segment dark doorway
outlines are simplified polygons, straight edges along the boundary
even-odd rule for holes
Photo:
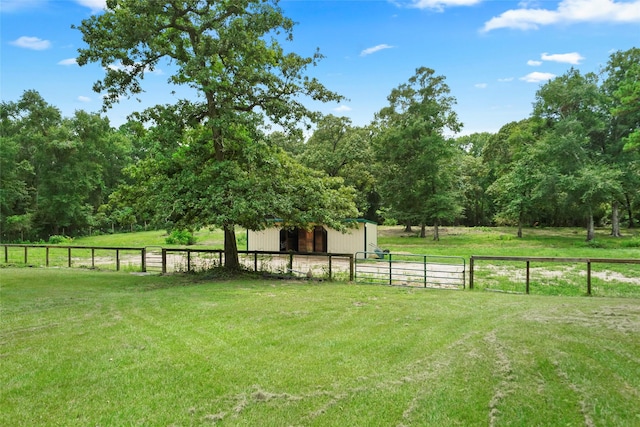
[[[320,252],[327,253],[327,232],[325,228],[321,226],[315,226],[313,233],[313,241],[314,239],[313,248],[313,252]]]
[[[299,251],[298,240],[298,228],[292,229],[282,229],[280,232],[280,251],[284,252],[291,251]]]
[[[315,226],[312,230],[308,230],[296,228],[292,229],[280,229],[280,251],[285,252],[289,251],[302,252],[316,252],[327,253],[327,230],[321,226]]]

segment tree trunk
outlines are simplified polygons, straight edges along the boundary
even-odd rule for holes
[[[436,221],[434,222],[433,239],[435,241],[439,241],[439,225],[438,221]]]
[[[630,228],[630,229],[635,227],[635,225],[633,217],[633,213],[632,204],[628,193],[625,195],[626,201],[626,206],[629,220],[628,221],[628,228]]]
[[[421,229],[420,236],[421,238],[425,238],[426,236],[426,226],[423,222],[421,225]]]
[[[523,215],[521,211],[519,217],[518,222],[517,238],[522,238],[522,231]]]
[[[592,241],[595,237],[595,231],[593,213],[591,209],[589,209],[588,219],[587,228],[587,237],[586,241]]]
[[[404,232],[408,232],[406,233],[412,232],[412,227],[411,222],[407,221],[405,224],[405,227]]]
[[[620,227],[619,214],[619,202],[615,200],[612,204],[612,227],[611,236],[616,237],[621,237]]]
[[[231,270],[239,270],[240,266],[237,245],[234,226],[231,224],[224,227],[224,268]]]

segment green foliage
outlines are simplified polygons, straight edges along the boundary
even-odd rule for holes
[[[172,245],[194,245],[197,240],[193,234],[190,231],[174,229],[170,234],[165,240],[166,243]]]
[[[308,167],[325,172],[330,177],[342,177],[346,186],[352,186],[355,190],[357,209],[364,214],[366,218],[375,220],[375,212],[379,207],[377,203],[376,180],[371,166],[373,162],[373,154],[371,146],[371,129],[353,127],[349,118],[330,115],[324,117],[319,121],[313,134],[304,145],[304,150],[299,157],[301,163]]]
[[[379,190],[386,205],[391,208],[393,216],[405,223],[434,224],[434,239],[438,239],[437,226],[460,216],[462,209],[462,195],[460,191],[459,168],[462,153],[455,140],[445,137],[445,130],[457,132],[462,126],[452,108],[456,100],[449,95],[449,88],[444,82],[444,76],[436,76],[434,70],[422,67],[405,83],[392,90],[388,98],[390,104],[378,113],[377,134],[374,140],[374,152],[378,162]]]
[[[636,237],[621,242],[621,246],[627,248],[640,248],[640,236],[636,236]]]
[[[129,140],[111,129],[107,118],[77,110],[72,118],[63,118],[57,108],[46,103],[37,91],[25,91],[17,102],[3,102],[0,107],[2,126],[2,150],[0,154],[0,226],[4,239],[14,239],[19,236],[23,240],[31,240],[61,233],[77,235],[95,225],[97,211],[122,180],[122,170],[128,161]]]
[[[49,237],[48,242],[48,243],[53,244],[57,244],[68,245],[72,243],[73,239],[70,237],[62,235],[53,235]]]

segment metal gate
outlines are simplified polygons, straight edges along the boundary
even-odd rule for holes
[[[165,261],[166,257],[166,253],[162,247],[158,246],[146,246],[145,249],[145,254],[144,259],[145,263],[143,271],[148,272],[153,272],[166,273]]]
[[[461,257],[422,255],[368,252],[357,252],[355,258],[355,281],[361,283],[412,286],[446,289],[465,289],[466,260]]]

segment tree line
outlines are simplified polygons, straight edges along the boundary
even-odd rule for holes
[[[225,250],[230,268],[237,266],[234,228],[264,229],[274,217],[291,227],[322,223],[340,229],[346,226],[343,219],[359,215],[380,222],[419,226],[423,237],[430,226],[437,240],[439,225],[517,225],[520,236],[525,225],[584,226],[591,240],[595,225],[610,225],[614,235],[620,235],[620,223],[633,228],[639,214],[640,180],[640,48],[613,53],[603,71],[583,74],[573,68],[539,88],[530,117],[503,126],[498,132],[455,137],[462,127],[445,77],[426,67],[419,68],[411,78],[391,91],[387,102],[368,126],[354,126],[348,118],[315,113],[299,101],[301,96],[324,102],[342,99],[305,72],[323,57],[317,52],[309,58],[285,52],[282,45],[292,37],[293,23],[285,17],[275,1],[248,0],[245,7],[212,1],[171,3],[110,0],[106,13],[86,19],[78,26],[88,47],[79,50],[78,64],[98,62],[105,66],[105,77],[93,87],[104,95],[106,109],[123,95],[141,92],[143,75],[163,60],[171,60],[178,67],[170,82],[195,88],[203,97],[154,107],[131,115],[128,122],[115,130],[103,115],[78,111],[68,119],[34,91],[26,91],[18,101],[0,103],[2,149],[0,153],[0,233],[3,241],[36,240],[59,234],[73,235],[148,227],[191,230],[209,225],[225,229]],[[305,126],[313,126],[310,138],[304,138]],[[120,60],[124,67],[106,67]]]

